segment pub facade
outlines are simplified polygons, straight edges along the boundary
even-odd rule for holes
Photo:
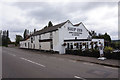
[[[59,54],[65,54],[65,50],[68,49],[82,49],[82,50],[86,49],[95,48],[95,46],[100,46],[101,44],[104,48],[104,39],[92,39],[91,35],[90,34],[89,30],[87,30],[87,29],[82,22],[79,23],[74,25],[68,20],[64,22],[50,27],[47,27],[41,30],[37,31],[32,34],[26,39],[22,41],[20,41],[20,48],[36,49],[39,50],[52,51],[59,52]]]

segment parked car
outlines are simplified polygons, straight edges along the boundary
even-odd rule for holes
[[[113,52],[120,52],[120,50],[113,50]]]

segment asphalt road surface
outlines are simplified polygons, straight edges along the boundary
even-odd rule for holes
[[[85,78],[118,78],[118,68],[114,68],[101,65],[93,64],[84,62],[76,61],[64,58],[63,58],[52,56],[52,54],[45,53],[37,51],[28,50],[16,48],[7,48],[3,47],[2,52],[2,77],[5,78],[77,78],[81,79],[86,80]]]

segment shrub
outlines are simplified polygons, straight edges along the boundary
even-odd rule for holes
[[[104,50],[105,53],[112,53],[113,49],[112,47],[105,47]]]

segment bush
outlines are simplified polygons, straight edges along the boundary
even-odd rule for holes
[[[66,54],[70,54],[82,56],[95,57],[99,57],[99,51],[98,50],[86,49],[85,51],[79,50],[70,50],[66,49]]]
[[[113,49],[112,47],[105,47],[104,50],[105,53],[112,53]]]
[[[104,53],[105,57],[109,59],[115,59],[120,60],[120,53],[118,52],[115,52],[111,53]]]

